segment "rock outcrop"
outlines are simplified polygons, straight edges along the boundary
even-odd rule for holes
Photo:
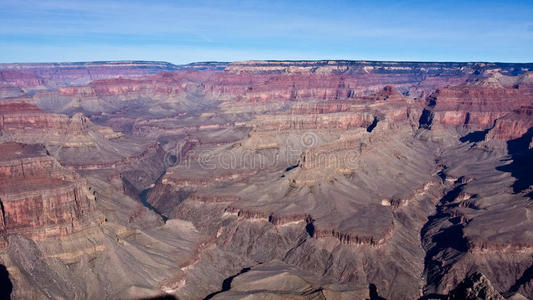
[[[479,273],[473,273],[466,278],[453,290],[449,293],[448,299],[453,300],[457,300],[461,299],[468,300],[483,299],[492,300],[501,300],[506,299],[498,293],[487,278],[483,274]]]
[[[44,146],[37,144],[29,145],[10,142],[0,144],[0,151],[2,155],[0,165],[0,202],[2,210],[1,227],[2,234],[19,234],[34,240],[40,240],[54,236],[64,236],[74,232],[79,231],[99,222],[93,213],[95,209],[94,196],[89,190],[87,182],[74,173],[63,168],[54,158],[47,155]]]

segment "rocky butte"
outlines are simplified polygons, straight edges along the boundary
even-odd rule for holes
[[[0,64],[0,263],[9,274],[3,282],[13,299],[137,299],[167,296],[188,299],[533,299],[533,64],[346,61],[253,61],[226,63],[209,62],[178,66],[167,63],[133,61],[42,64]]]

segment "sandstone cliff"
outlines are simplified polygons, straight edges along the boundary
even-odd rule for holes
[[[89,191],[87,183],[76,174],[61,167],[55,159],[47,155],[44,146],[38,144],[28,145],[9,142],[0,144],[0,149],[3,154],[0,169],[0,198],[2,210],[2,227],[3,234],[11,234],[16,233],[35,240],[41,240],[48,237],[66,235],[84,229],[98,221],[94,217],[93,212],[95,208],[94,197]]]

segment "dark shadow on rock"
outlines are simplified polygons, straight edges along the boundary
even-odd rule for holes
[[[285,169],[285,172],[287,172],[298,167],[299,166],[297,163],[296,165],[290,166]]]
[[[148,188],[144,190],[139,194],[139,197],[143,205],[150,210],[151,210],[161,217],[161,218],[165,223],[168,219],[168,217],[163,214],[156,208],[149,203],[148,198],[148,194],[151,192],[152,188]]]
[[[221,290],[212,293],[205,297],[204,300],[207,300],[212,298],[216,295],[223,292],[228,291],[231,289],[231,284],[234,278],[238,276],[251,270],[251,268],[247,267],[248,268],[244,268],[238,273],[225,279],[222,283],[222,285]]]
[[[379,121],[380,120],[376,117],[374,117],[373,122],[368,126],[366,130],[368,131],[366,132],[372,132],[373,130],[377,125]]]
[[[370,300],[386,300],[386,298],[380,297],[378,294],[377,288],[376,285],[371,283],[370,285],[369,283],[369,292]]]
[[[312,222],[311,222],[307,224],[305,228],[306,232],[308,233],[310,237],[313,237],[314,235],[315,230],[314,226]]]
[[[426,253],[431,257],[446,248],[452,248],[462,252],[467,251],[467,243],[463,236],[463,226],[460,224],[456,224],[442,229],[432,237],[432,240],[436,246]],[[421,235],[424,236],[434,223],[445,218],[451,219],[451,215],[444,209],[446,204],[454,201],[460,194],[465,184],[460,184],[445,194],[441,199],[437,208],[437,214],[428,217],[428,221],[421,230]]]
[[[508,291],[504,296],[509,297],[515,294],[519,290],[522,285],[524,285],[532,280],[533,280],[533,265],[530,266],[530,267],[526,269],[520,278],[513,284]]]
[[[420,117],[419,122],[419,129],[423,128],[426,129],[431,129],[434,114],[431,110],[425,109],[424,109]]]
[[[13,286],[11,281],[10,278],[9,273],[4,265],[0,265],[0,300],[9,299],[11,298],[11,294],[13,290]]]
[[[483,130],[479,131],[475,131],[471,132],[464,136],[459,139],[462,143],[468,142],[472,142],[476,143],[485,140],[486,136],[490,130],[492,128],[490,128]]]
[[[476,131],[471,132],[464,136],[459,139],[461,143],[468,142],[472,142],[476,143],[485,140],[486,136],[490,130],[491,130],[495,127],[496,123],[494,121],[492,126],[484,130]],[[468,125],[470,114],[468,113],[465,121],[465,125]]]
[[[467,243],[463,235],[463,225],[453,225],[442,230],[438,233],[434,235],[432,239],[436,246],[428,253],[436,254],[442,250],[449,248],[452,248],[460,252],[466,252],[468,249]]]
[[[419,298],[418,300],[444,300],[448,299],[448,297],[447,295],[439,294],[427,294],[429,295],[425,295]]]
[[[516,178],[516,180],[512,186],[515,193],[519,193],[526,189],[533,184],[533,149],[528,148],[533,138],[533,127],[531,127],[525,134],[518,138],[507,142],[507,151],[511,158],[512,162],[509,164],[497,167],[496,169],[505,172],[510,172],[512,176]]]
[[[178,300],[178,298],[172,295],[160,295],[162,296],[158,296],[150,298],[145,298],[142,300]]]
[[[448,205],[456,199],[460,194],[465,184],[458,184],[441,198],[436,208],[436,213],[428,217],[428,220],[421,230],[421,238],[423,241],[429,237],[431,240],[431,247],[426,249],[426,255],[424,260],[427,285],[431,285],[440,281],[443,275],[443,271],[438,260],[438,254],[447,249],[454,249],[461,253],[467,252],[468,248],[467,242],[464,237],[462,224],[458,222],[453,222],[454,217],[448,210]],[[452,225],[445,227],[441,227],[438,231],[427,237],[429,231],[444,220],[448,220]]]

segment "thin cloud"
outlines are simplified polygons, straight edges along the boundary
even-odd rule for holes
[[[228,52],[248,55],[255,53],[259,56],[266,52],[288,55],[292,57],[305,56],[311,51],[321,57],[371,55],[387,57],[431,57],[435,60],[441,60],[444,56],[459,59],[479,60],[479,54],[495,59],[502,53],[507,53],[509,60],[531,59],[532,48],[531,19],[533,4],[524,2],[502,5],[495,2],[480,6],[468,1],[452,4],[448,1],[431,3],[407,1],[380,1],[376,2],[360,1],[180,1],[76,1],[59,0],[43,1],[24,1],[4,0],[0,14],[4,24],[0,29],[0,45],[13,47],[33,49],[47,47],[78,47],[78,52],[83,54],[88,46],[111,47],[123,47],[126,52],[134,54],[145,46],[161,46],[202,49],[214,56],[209,60],[221,60]],[[0,52],[0,60],[7,61],[7,55]],[[184,56],[179,59],[192,60],[195,56],[190,54],[188,59]],[[38,59],[39,51],[34,51],[33,58]],[[56,53],[58,61],[64,53]],[[18,59],[27,59],[20,54]]]

